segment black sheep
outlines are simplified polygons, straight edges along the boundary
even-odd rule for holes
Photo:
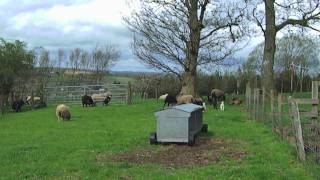
[[[167,95],[164,102],[164,106],[163,106],[164,108],[167,103],[169,107],[170,103],[172,105],[173,104],[177,104],[177,100],[176,97],[175,97],[171,95]]]
[[[107,104],[111,101],[111,97],[109,96],[108,95],[104,101],[103,100],[103,105],[109,105]]]
[[[21,112],[21,110],[22,106],[26,103],[24,101],[20,99],[20,100],[13,101],[12,105],[12,109],[16,112]]]
[[[87,108],[88,104],[90,106],[94,106],[95,105],[91,96],[85,95],[82,97],[82,104],[84,108],[84,104]]]

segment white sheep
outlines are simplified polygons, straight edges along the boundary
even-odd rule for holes
[[[56,111],[56,115],[58,119],[59,123],[61,120],[62,117],[62,120],[70,120],[71,118],[71,114],[68,106],[64,105],[65,104],[61,104],[57,106]]]
[[[40,101],[40,97],[33,97],[34,103],[39,103]],[[27,104],[31,104],[31,96],[27,96],[27,99],[26,97]]]

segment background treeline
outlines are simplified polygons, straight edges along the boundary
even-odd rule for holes
[[[20,99],[25,100],[26,96],[32,95],[40,97],[42,101],[44,98],[44,87],[51,86],[69,85],[94,84],[102,83],[109,69],[120,56],[120,52],[116,46],[111,44],[94,47],[91,51],[78,48],[73,49],[70,51],[58,50],[57,54],[54,54],[42,47],[36,48],[30,50],[25,42],[17,41],[7,41],[3,39],[0,39],[0,106],[2,113],[5,106],[9,106],[12,101]]]
[[[311,86],[312,80],[320,80],[320,60],[319,51],[320,53],[319,42],[317,39],[299,34],[289,34],[277,40],[274,70],[275,80],[275,87],[278,92],[305,91],[311,91]],[[263,48],[264,42],[256,46],[249,55],[247,60],[233,70],[214,70],[203,72],[197,72],[197,92],[199,96],[207,96],[213,88],[221,89],[230,94],[244,94],[245,92],[246,83],[250,82],[253,87],[261,87],[261,76],[263,57]],[[142,97],[146,92],[150,98],[151,97],[167,93],[177,95],[181,87],[179,79],[173,75],[163,75],[159,74],[151,75],[145,74],[137,77],[136,90]],[[230,67],[223,67],[219,69],[229,69]]]

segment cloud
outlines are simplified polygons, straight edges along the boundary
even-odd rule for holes
[[[117,70],[135,68],[142,70],[147,68],[140,63],[132,54],[129,47],[131,39],[131,34],[122,21],[122,15],[128,13],[129,9],[126,8],[125,0],[118,1],[110,0],[48,0],[44,1],[24,0],[2,0],[0,3],[0,32],[2,37],[6,39],[17,39],[25,41],[31,48],[41,46],[54,52],[61,47],[67,51],[77,47],[89,50],[93,49],[97,45],[101,45],[109,43],[116,44],[122,53],[121,59],[114,69]]]

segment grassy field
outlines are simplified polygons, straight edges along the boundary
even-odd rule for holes
[[[153,113],[155,109],[160,108],[162,104],[151,100],[137,102],[129,107],[125,105],[111,105],[107,107],[84,108],[80,107],[71,107],[73,116],[72,121],[59,123],[56,120],[54,107],[15,114],[11,113],[0,117],[0,179],[20,179],[24,178],[39,179],[312,179],[319,178],[319,171],[310,171],[307,165],[300,163],[295,156],[295,149],[271,132],[271,128],[266,125],[246,120],[245,113],[241,111],[241,107],[226,106],[226,112],[217,111],[210,108],[204,115],[204,120],[209,126],[209,137],[226,139],[232,142],[229,148],[243,151],[246,155],[240,159],[229,158],[223,153],[217,162],[209,165],[171,168],[156,163],[136,164],[124,161],[118,162],[98,159],[103,155],[115,155],[126,152],[134,152],[138,150],[150,150],[159,151],[165,147],[161,145],[151,146],[148,139],[149,133],[155,131],[156,127]],[[311,172],[318,172],[318,175]]]

